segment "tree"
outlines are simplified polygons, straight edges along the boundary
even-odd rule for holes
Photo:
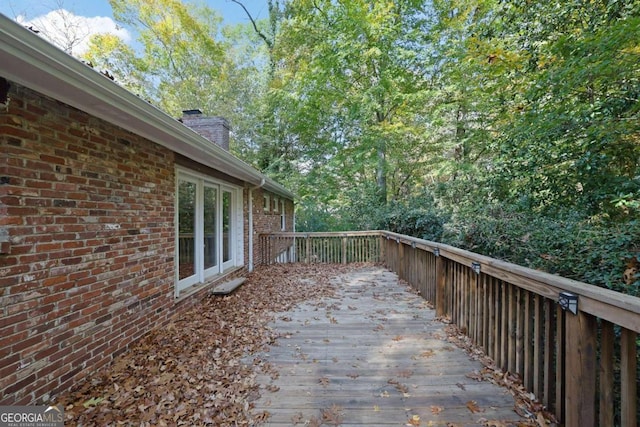
[[[67,10],[63,0],[55,0],[49,6],[50,10],[44,14],[39,15],[31,19],[28,18],[28,9],[16,13],[10,1],[8,8],[12,10],[16,21],[38,34],[70,55],[78,57],[85,52],[90,37],[94,34],[117,34],[124,37],[128,36],[127,31],[114,23],[110,18],[101,16],[90,17],[78,16],[71,10]],[[48,7],[44,4],[39,4],[41,8]],[[30,7],[37,7],[33,3]]]
[[[497,159],[497,185],[506,201],[521,200],[525,193],[527,207],[543,210],[569,208],[589,214],[626,215],[617,202],[638,202],[640,198],[640,78],[640,5],[636,2],[589,2],[570,1],[534,4],[515,2],[499,10],[492,34],[485,30],[486,41],[508,38],[514,47],[529,58],[524,73],[523,94],[502,131]]]
[[[254,152],[252,157],[254,165],[280,182],[294,185],[295,181],[296,172],[294,165],[299,154],[296,144],[296,138],[289,133],[287,125],[287,113],[272,90],[267,90],[263,95],[255,126],[258,131],[256,135]],[[266,76],[266,88],[277,88],[281,85],[276,72],[277,66],[276,48],[281,34],[280,30],[287,3],[283,0],[268,0],[267,4],[269,15],[266,20],[258,20],[254,18],[241,0],[230,0],[243,10],[249,19],[254,33],[262,43],[266,51],[268,66]]]
[[[409,186],[421,175],[414,170],[427,148],[414,143],[424,129],[415,116],[428,88],[426,76],[420,65],[423,53],[420,35],[427,23],[422,2],[413,1],[375,2],[357,0],[345,2],[297,0],[288,4],[277,48],[279,69],[279,86],[273,88],[289,122],[288,132],[295,136],[301,152],[300,171],[310,179],[322,169],[325,183],[334,183],[322,189],[336,197],[336,204],[350,202],[338,200],[340,188],[365,188],[373,181],[377,194],[373,204],[384,207],[391,194],[401,194],[400,187]],[[308,194],[317,185],[307,180]],[[390,182],[400,188],[389,188]],[[408,154],[412,161],[405,162]]]
[[[98,36],[93,38],[90,50],[85,58],[97,68],[109,70],[119,83],[153,103],[166,112],[178,117],[184,109],[200,108],[205,114],[224,116],[231,122],[233,133],[231,147],[236,154],[250,160],[255,149],[257,115],[261,107],[267,83],[262,70],[264,66],[264,51],[250,31],[244,25],[222,28],[222,18],[210,8],[174,0],[110,0],[116,20],[135,29],[142,48],[139,52],[112,36]]]

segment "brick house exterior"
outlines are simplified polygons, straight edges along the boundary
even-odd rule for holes
[[[259,233],[294,229],[292,193],[179,122],[67,55],[24,28],[0,15],[0,405],[44,403],[125,351],[129,344],[188,309],[218,284],[242,275],[260,262]],[[182,206],[203,220],[194,220],[193,233],[182,233]],[[200,194],[192,197],[198,208],[180,202],[182,185]],[[205,230],[209,210],[216,214],[215,230]],[[207,208],[207,194],[217,195],[214,206]],[[203,240],[211,242],[209,249],[194,242]],[[182,254],[182,241],[193,254]],[[181,262],[190,265],[183,275]]]

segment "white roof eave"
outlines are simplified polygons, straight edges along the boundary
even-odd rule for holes
[[[0,13],[0,76],[53,98],[134,133],[205,165],[253,185],[264,185],[268,190],[293,199],[293,193],[220,147],[209,141],[151,104],[123,88],[114,82]]]

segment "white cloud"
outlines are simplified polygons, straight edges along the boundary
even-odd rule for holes
[[[24,26],[29,27],[39,32],[38,34],[58,47],[75,56],[79,56],[87,50],[89,41],[91,35],[109,33],[114,34],[121,38],[124,42],[128,43],[131,39],[130,33],[125,29],[119,26],[109,17],[95,16],[97,17],[90,17],[78,16],[71,12],[64,9],[59,9],[27,21],[23,16],[18,16],[16,21]]]

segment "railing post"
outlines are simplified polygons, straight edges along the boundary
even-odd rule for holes
[[[398,250],[398,269],[397,273],[398,275],[401,279],[405,279],[405,267],[404,244],[399,240],[397,240]]]
[[[637,364],[636,352],[637,340],[637,333],[623,327],[621,335],[621,424],[627,426],[633,426],[637,425],[637,384],[636,380]]]
[[[265,237],[265,242],[263,250],[264,250],[264,255],[265,263],[267,264],[271,264],[273,263],[271,257],[271,247],[273,239],[273,236],[269,235],[268,235],[266,236]]]
[[[595,317],[579,311],[576,315],[565,312],[565,331],[566,337],[565,358],[565,415],[567,427],[577,427],[594,426],[596,419],[595,403],[596,393],[596,350],[597,342],[596,338],[597,328]],[[556,412],[560,412],[560,408],[556,408]]]
[[[436,316],[441,317],[446,316],[445,297],[445,271],[444,261],[442,257],[438,253],[434,256],[436,256],[435,274],[436,278]]]
[[[342,240],[342,264],[347,264],[347,237],[343,237]]]
[[[607,321],[601,320],[601,327],[599,379],[599,415],[599,426],[609,426],[614,425],[614,404],[615,400],[614,393],[614,363],[615,357],[614,346],[615,336],[613,324]]]

